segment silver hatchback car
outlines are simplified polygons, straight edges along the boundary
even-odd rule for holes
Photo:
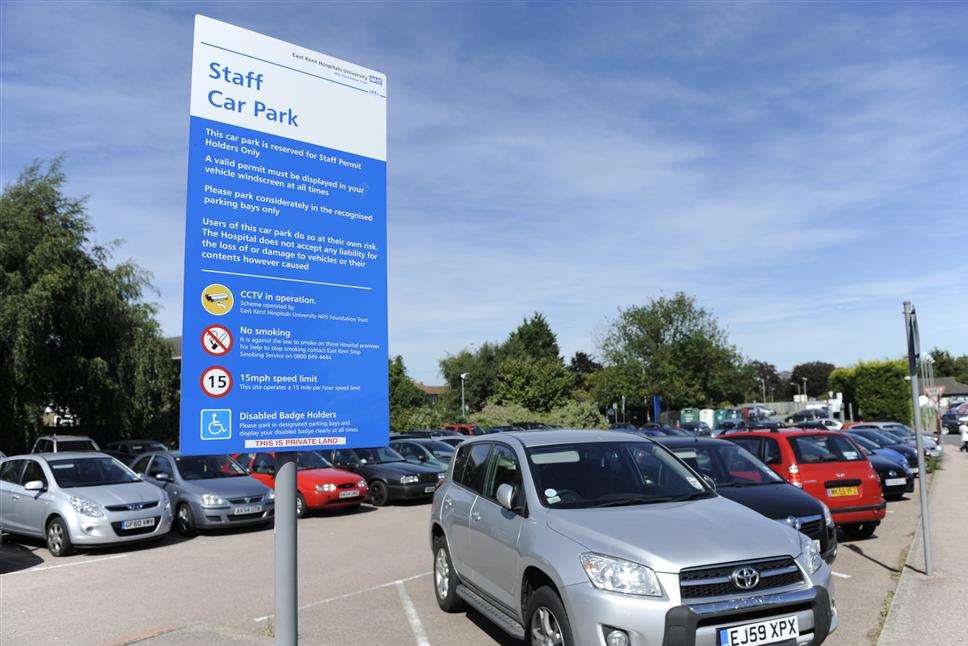
[[[664,447],[644,437],[620,432],[572,431],[508,432],[477,437],[461,445],[433,502],[430,526],[435,594],[440,608],[452,612],[471,605],[511,635],[541,646],[735,646],[776,643],[819,646],[838,625],[830,570],[812,541],[792,528],[718,495],[713,486]]]
[[[0,530],[9,533],[45,538],[50,552],[57,557],[69,554],[75,546],[96,546],[161,538],[171,529],[172,513],[168,495],[158,487],[143,481],[130,469],[114,458],[97,452],[64,452],[15,456],[0,461]]]

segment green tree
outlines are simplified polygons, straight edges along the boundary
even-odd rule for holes
[[[962,383],[968,383],[968,355],[953,356],[950,352],[937,348],[933,348],[929,353],[934,362],[934,371],[935,377],[952,377]]]
[[[408,375],[402,357],[399,355],[389,360],[389,394],[391,413],[395,410],[401,410],[420,406],[424,404],[426,399],[424,394]]]
[[[41,431],[40,420],[45,406],[72,413],[82,430],[102,442],[129,437],[158,437],[172,442],[177,432],[178,404],[178,373],[155,319],[156,309],[142,298],[151,287],[148,275],[131,261],[110,265],[110,248],[91,243],[92,228],[86,214],[84,200],[63,195],[65,179],[59,160],[47,164],[33,163],[0,195],[0,357],[0,443],[5,451],[21,451]]]
[[[559,359],[559,348],[556,336],[542,313],[536,313],[530,318],[526,318],[519,327],[512,331],[506,341],[501,347],[499,355],[502,360],[509,358],[521,358],[533,360]]]
[[[786,395],[788,391],[787,383],[780,378],[775,365],[770,363],[756,360],[749,362],[748,368],[754,373],[754,377],[756,389],[753,394],[755,399],[763,399],[765,390],[765,399],[775,401],[787,399]]]
[[[440,370],[449,389],[444,402],[446,408],[456,412],[459,408],[461,389],[461,374],[467,374],[469,378],[465,379],[465,400],[470,411],[480,410],[494,393],[495,384],[500,368],[500,362],[498,358],[499,346],[485,341],[474,353],[465,349],[455,355],[447,356],[439,362]]]
[[[564,403],[574,385],[574,375],[563,366],[559,358],[532,359],[512,357],[503,362],[496,381],[493,401],[497,403],[514,403],[523,406],[529,410],[546,412]]]
[[[872,421],[877,420],[892,420],[908,423],[912,420],[911,393],[909,384],[905,379],[907,375],[907,364],[905,360],[878,361],[861,362],[849,368],[837,369],[830,374],[831,387],[844,394],[845,402],[850,402],[853,406],[856,418]]]
[[[753,375],[714,317],[696,304],[695,299],[680,292],[673,296],[653,299],[646,306],[635,306],[621,310],[601,340],[600,353],[606,366],[601,379],[596,379],[596,396],[600,405],[609,406],[617,395],[625,394],[631,401],[642,401],[651,394],[659,394],[669,408],[702,405],[715,405],[730,401],[741,401],[754,387]]]
[[[806,391],[809,397],[826,397],[830,390],[829,385],[829,376],[836,367],[832,364],[820,361],[816,361],[799,364],[794,367],[791,374],[791,380],[797,387],[802,389],[803,385],[803,379],[806,378]]]

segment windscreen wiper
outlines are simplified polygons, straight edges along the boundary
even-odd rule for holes
[[[697,492],[678,497],[672,498],[661,499],[657,502],[680,502],[692,500],[709,497],[712,492],[706,491],[697,491]]]
[[[663,501],[663,499],[646,497],[631,497],[614,500],[606,501],[594,504],[593,507],[612,507],[633,505],[640,504],[646,504]]]

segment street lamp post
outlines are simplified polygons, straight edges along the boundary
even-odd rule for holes
[[[805,403],[807,399],[807,379],[806,377],[802,377],[803,387],[803,391],[804,399]]]
[[[469,373],[464,372],[460,374],[461,384],[461,406],[462,416],[466,418],[467,410],[466,412],[465,395],[465,380],[469,377]]]

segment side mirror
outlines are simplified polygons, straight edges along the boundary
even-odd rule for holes
[[[427,456],[424,454],[419,454],[418,457],[418,461],[421,462],[426,462],[427,460]]]
[[[505,483],[499,486],[496,493],[497,502],[506,509],[510,511],[514,511],[514,503],[515,491],[512,485]]]
[[[28,481],[28,482],[24,484],[24,488],[29,491],[44,491],[45,487],[43,482],[39,480]]]
[[[711,487],[713,491],[716,491],[717,487],[717,486],[713,478],[707,475],[708,476],[704,476],[704,479],[707,484]]]
[[[157,480],[165,482],[171,481],[171,476],[166,473],[161,472],[152,476]]]

